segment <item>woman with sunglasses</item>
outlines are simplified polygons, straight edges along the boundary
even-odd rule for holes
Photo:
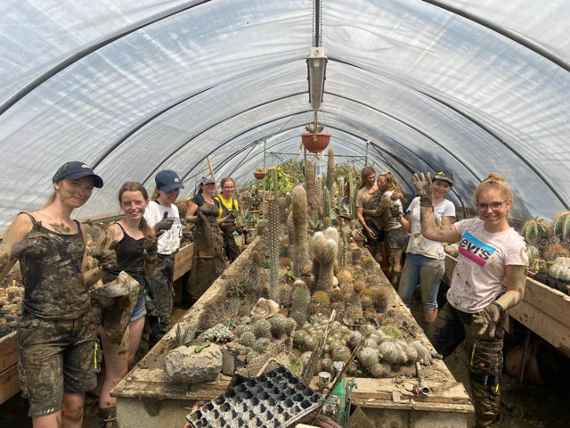
[[[154,345],[168,330],[170,322],[170,318],[173,308],[173,294],[174,257],[180,246],[182,228],[178,209],[175,203],[180,190],[184,187],[176,172],[171,170],[162,170],[155,177],[156,190],[153,199],[145,209],[144,218],[148,225],[153,228],[158,240],[157,246],[158,260],[156,269],[149,279],[150,299],[147,300],[147,318],[150,329],[150,346]]]
[[[422,234],[431,240],[450,243],[459,242],[459,255],[447,295],[447,303],[438,316],[433,337],[434,346],[445,357],[450,355],[463,340],[467,340],[467,348],[470,358],[469,367],[472,395],[476,413],[476,427],[489,427],[500,417],[501,390],[500,385],[502,368],[505,313],[521,301],[524,295],[528,258],[524,240],[509,224],[508,218],[513,202],[513,191],[503,178],[495,174],[491,174],[481,182],[475,191],[474,197],[479,216],[442,227],[436,225],[430,192],[430,177],[421,174],[414,177],[414,183],[420,197]]]

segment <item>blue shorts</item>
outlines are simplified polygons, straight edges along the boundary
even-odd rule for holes
[[[146,309],[144,291],[141,286],[139,293],[137,301],[132,311],[131,317],[130,321],[133,322],[145,316],[147,312]]]

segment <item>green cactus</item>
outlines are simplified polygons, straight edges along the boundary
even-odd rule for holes
[[[326,186],[330,193],[332,193],[336,177],[336,165],[332,145],[329,145],[328,151],[327,166]]]
[[[254,322],[253,326],[253,330],[256,338],[262,338],[260,337],[270,338],[271,336],[271,324],[269,321],[262,319],[263,320],[258,320]]]
[[[289,316],[295,320],[298,326],[303,326],[307,320],[308,314],[308,307],[310,303],[311,299],[311,295],[309,290],[305,282],[301,280],[296,280],[293,285],[293,288],[291,298],[291,306]]]
[[[554,233],[558,238],[562,242],[570,242],[570,211],[566,211],[561,213],[557,215],[554,221]]]
[[[268,228],[266,228],[265,241],[266,250],[269,255],[269,264],[270,274],[269,283],[270,295],[273,300],[277,300],[277,290],[279,275],[279,263],[280,241],[280,213],[279,204],[275,198],[271,197],[267,199]]]
[[[294,240],[293,272],[299,278],[303,273],[305,264],[309,261],[308,240],[308,229],[307,194],[302,185],[297,185],[292,192],[292,207],[294,231]]]

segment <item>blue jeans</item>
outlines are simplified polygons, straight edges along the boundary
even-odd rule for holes
[[[411,303],[414,292],[419,285],[421,291],[422,303],[425,310],[434,310],[438,308],[437,299],[440,283],[443,277],[445,267],[444,260],[439,260],[412,253],[407,253],[406,260],[401,275],[398,292],[404,303],[409,307]]]

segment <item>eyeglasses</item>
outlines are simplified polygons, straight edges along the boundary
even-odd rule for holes
[[[478,203],[477,205],[480,210],[485,210],[489,209],[496,210],[502,208],[506,201],[497,201],[499,202],[482,203]]]

